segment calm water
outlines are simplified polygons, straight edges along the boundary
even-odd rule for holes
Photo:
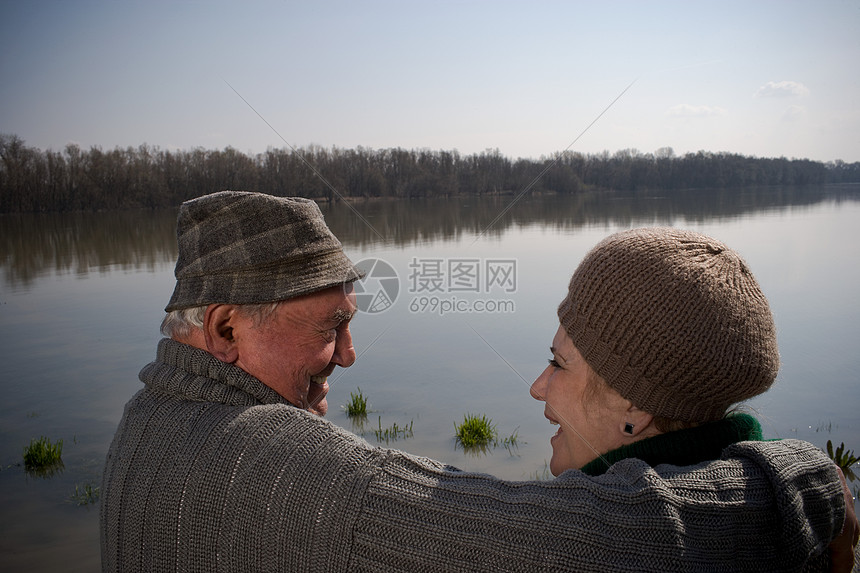
[[[373,271],[365,285],[369,295],[384,293],[374,303],[384,311],[361,313],[353,323],[358,363],[330,378],[329,419],[377,443],[373,429],[410,426],[413,433],[389,444],[468,469],[520,480],[546,476],[551,428],[542,415],[542,405],[528,397],[528,385],[544,367],[557,322],[555,310],[577,261],[601,238],[623,228],[657,224],[690,228],[716,236],[743,253],[771,302],[779,331],[783,367],[772,391],[751,402],[769,437],[800,437],[823,447],[829,439],[860,451],[858,372],[860,368],[860,265],[855,246],[860,243],[860,187],[830,187],[802,190],[782,188],[737,194],[715,191],[672,197],[525,198],[506,211],[513,197],[421,202],[386,202],[322,207],[326,218],[354,261],[378,258],[398,274],[395,280]],[[0,553],[0,571],[98,570],[98,504],[80,507],[68,500],[78,484],[99,483],[104,456],[126,400],[141,387],[136,372],[153,358],[162,312],[173,286],[175,211],[0,217],[0,359],[4,365],[0,380]],[[516,433],[518,446],[510,451],[501,446],[476,455],[454,447],[454,424],[471,412],[492,418],[502,439]],[[64,440],[64,471],[48,479],[28,476],[20,464],[23,446],[40,435]],[[364,428],[353,425],[340,408],[359,387],[368,398],[372,409]]]

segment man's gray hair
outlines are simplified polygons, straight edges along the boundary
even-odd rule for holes
[[[161,332],[164,336],[176,339],[187,338],[194,330],[203,328],[205,315],[208,305],[203,305],[175,310],[168,312],[161,323]],[[268,303],[236,305],[243,315],[253,317],[257,326],[268,320],[281,302],[270,302]]]
[[[165,316],[161,324],[161,332],[164,336],[176,339],[187,338],[194,329],[202,329],[207,305],[192,307],[170,311]]]

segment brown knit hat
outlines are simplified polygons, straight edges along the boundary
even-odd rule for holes
[[[708,421],[720,418],[730,405],[766,391],[776,379],[779,363],[775,327],[769,305],[743,258],[719,241],[697,233],[668,228],[642,228],[614,234],[594,247],[575,271],[569,285],[569,293],[558,308],[560,322],[588,364],[615,390],[641,409],[655,415],[686,421]]]
[[[175,269],[176,286],[166,311],[215,303],[248,304],[280,301],[359,279],[361,275],[344,253],[341,244],[325,224],[322,213],[314,201],[301,198],[285,198],[250,192],[222,191],[185,202],[180,208],[177,224],[179,254]]]

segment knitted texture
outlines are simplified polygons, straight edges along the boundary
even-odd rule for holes
[[[256,572],[261,571],[439,572],[452,571],[791,571],[822,563],[817,557],[843,525],[844,504],[834,466],[821,451],[801,441],[745,442],[727,448],[721,461],[684,468],[669,466],[650,467],[640,460],[625,459],[597,478],[572,469],[553,481],[506,482],[487,475],[462,472],[438,462],[371,445],[323,419],[287,404],[253,377],[198,350],[167,339],[160,342],[157,360],[140,373],[146,387],[129,402],[109,451],[103,477],[101,508],[102,564],[104,571]]]
[[[305,198],[283,198],[258,193],[222,191],[185,202],[180,208],[177,224],[177,234],[179,254],[175,269],[177,284],[165,311],[216,303],[249,304],[284,300],[359,279],[361,275],[344,253],[341,244],[326,226],[321,211],[315,202]]]
[[[568,294],[557,309],[560,322],[589,366],[613,388],[639,408],[655,415],[686,421],[708,421],[720,418],[730,405],[766,391],[776,379],[779,363],[775,326],[767,300],[744,260],[721,242],[697,233],[669,228],[646,228],[617,233],[603,240],[588,253],[571,278]]]

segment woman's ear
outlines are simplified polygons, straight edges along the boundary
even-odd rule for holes
[[[203,332],[208,352],[224,363],[235,363],[239,356],[239,350],[233,334],[234,323],[237,318],[237,309],[235,305],[221,304],[210,304],[207,308],[204,318]]]
[[[630,404],[623,416],[620,425],[620,430],[624,436],[632,441],[643,439],[660,433],[653,424],[654,415],[640,409],[634,405]]]

